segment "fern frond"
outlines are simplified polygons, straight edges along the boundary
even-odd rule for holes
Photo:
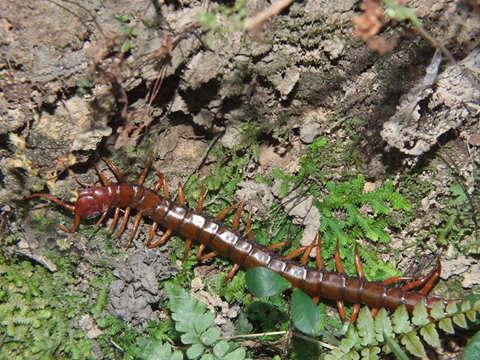
[[[436,302],[429,313],[424,303],[418,303],[415,307],[412,315],[409,315],[404,305],[400,306],[393,314],[389,315],[385,309],[380,310],[374,320],[368,307],[362,308],[359,314],[357,324],[350,326],[345,338],[341,342],[338,348],[332,350],[325,358],[326,360],[349,359],[379,359],[380,347],[387,353],[392,350],[399,351],[398,349],[391,349],[390,346],[397,346],[396,338],[402,344],[409,353],[417,357],[426,357],[425,343],[432,348],[441,348],[440,336],[437,328],[451,334],[455,332],[454,324],[467,329],[470,319],[475,319],[480,310],[480,300],[476,301],[467,299],[459,303],[451,302],[445,306],[442,302]]]

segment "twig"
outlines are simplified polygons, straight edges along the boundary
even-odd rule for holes
[[[208,147],[205,151],[201,159],[197,165],[191,172],[184,183],[183,182],[183,187],[188,182],[193,175],[194,174],[199,171],[199,170],[203,165],[207,158],[209,153],[213,147],[219,139],[224,133],[225,132],[220,132],[220,133],[216,135],[212,141],[210,143]]]
[[[242,338],[254,338],[266,336],[283,335],[287,334],[290,331],[276,331],[274,332],[267,332],[251,334],[238,335],[226,338],[228,340],[230,340]],[[311,342],[316,343],[321,346],[331,350],[337,348],[336,346],[317,340],[313,338],[296,332],[292,332],[292,336]]]
[[[245,20],[244,30],[248,32],[252,31],[256,29],[272,17],[276,15],[291,4],[295,0],[278,0],[266,9],[260,12],[254,16],[249,18]]]

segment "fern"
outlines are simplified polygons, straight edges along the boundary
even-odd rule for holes
[[[196,359],[201,357],[203,359],[213,359],[241,360],[245,358],[245,349],[238,347],[233,343],[221,339],[221,332],[219,328],[214,325],[214,316],[211,312],[207,311],[206,307],[198,301],[192,298],[184,289],[177,285],[167,283],[166,288],[169,298],[169,307],[172,312],[172,318],[175,322],[175,329],[181,334],[180,338],[183,344],[188,345],[186,354],[189,359]]]
[[[371,360],[380,359],[379,355],[382,351],[386,353],[393,351],[397,354],[403,352],[395,339],[399,339],[402,346],[411,354],[417,357],[426,358],[425,343],[434,348],[441,348],[440,336],[437,329],[441,329],[445,332],[451,334],[455,333],[454,325],[464,328],[468,328],[468,321],[474,322],[480,310],[480,300],[474,302],[467,299],[459,303],[451,302],[446,306],[441,302],[435,303],[429,315],[425,305],[421,302],[416,305],[411,317],[403,304],[390,316],[384,308],[380,310],[374,319],[369,309],[365,306],[361,309],[356,325],[350,325],[345,338],[341,342],[339,346],[331,351],[325,356],[325,360],[348,359],[367,359]]]

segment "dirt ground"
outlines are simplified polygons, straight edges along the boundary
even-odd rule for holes
[[[38,215],[54,223],[60,210],[53,206],[34,207],[23,199],[35,192],[47,192],[72,202],[80,183],[91,184],[97,181],[94,165],[104,156],[120,166],[131,179],[141,171],[148,153],[154,153],[154,168],[165,174],[172,192],[194,174],[203,180],[217,165],[211,152],[214,147],[229,154],[253,154],[242,167],[242,181],[234,196],[249,203],[258,219],[268,215],[271,204],[280,202],[277,192],[255,181],[277,167],[293,175],[302,167],[300,159],[314,139],[320,135],[335,145],[331,157],[325,157],[324,180],[338,181],[361,173],[366,178],[365,192],[391,178],[397,190],[413,203],[414,220],[392,233],[391,253],[382,253],[380,257],[405,273],[428,272],[438,258],[442,266],[441,281],[435,290],[449,298],[479,292],[480,276],[478,226],[479,216],[480,112],[480,13],[477,1],[421,0],[408,2],[422,24],[418,32],[407,22],[383,19],[376,39],[390,50],[381,55],[359,38],[351,19],[364,13],[359,1],[309,0],[294,3],[257,29],[245,34],[240,24],[269,6],[270,2],[251,0],[234,12],[221,6],[233,6],[234,2],[166,1],[26,1],[4,0],[0,4],[0,238],[15,234],[17,242],[1,244],[8,255],[19,254],[55,272],[57,266],[49,260],[44,249],[77,254],[80,260],[78,270],[84,286],[94,276],[90,264],[105,261],[113,276],[108,292],[108,310],[133,326],[143,327],[148,320],[161,320],[166,314],[155,305],[167,297],[157,284],[179,272],[179,264],[170,263],[171,244],[154,251],[145,249],[140,238],[129,251],[108,249],[110,260],[100,253],[104,248],[83,233],[67,236],[51,225],[42,236],[31,219]],[[305,199],[296,209],[285,207],[285,212],[305,227],[301,245],[311,243],[319,226],[319,216],[311,212],[311,199]],[[198,286],[197,294],[223,315],[222,331],[230,332],[239,309]],[[212,269],[196,264],[197,279]]]

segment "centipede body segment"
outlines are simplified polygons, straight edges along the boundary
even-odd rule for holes
[[[285,258],[272,250],[282,245],[273,244],[269,249],[254,242],[250,226],[251,220],[247,221],[245,234],[241,235],[238,231],[243,204],[238,205],[232,226],[228,226],[221,221],[234,207],[229,207],[213,218],[203,214],[204,188],[195,209],[188,208],[183,190],[179,185],[178,201],[170,201],[168,187],[163,174],[157,174],[159,178],[152,190],[142,186],[152,164],[151,157],[135,184],[127,182],[119,169],[108,161],[103,160],[119,182],[113,184],[102,171],[96,166],[97,171],[103,186],[95,186],[82,189],[75,204],[70,204],[48,194],[33,194],[29,198],[46,198],[74,213],[73,225],[69,228],[61,225],[61,229],[70,233],[77,231],[81,218],[99,216],[98,226],[105,220],[110,210],[115,209],[113,220],[108,231],[113,233],[118,223],[121,209],[124,209],[124,215],[115,236],[118,237],[124,232],[132,210],[136,211],[128,242],[130,246],[138,231],[142,218],[149,218],[153,223],[147,237],[146,247],[155,248],[165,243],[174,232],[186,240],[185,257],[189,253],[192,243],[197,242],[199,246],[196,256],[201,259],[207,259],[217,255],[229,259],[234,265],[227,277],[231,279],[239,268],[263,267],[268,268],[281,275],[295,287],[302,290],[317,300],[321,298],[336,301],[342,318],[346,317],[343,302],[355,303],[351,318],[353,322],[358,314],[360,303],[376,309],[385,308],[393,310],[404,303],[410,312],[417,303],[423,301],[429,309],[435,302],[446,300],[428,294],[440,273],[440,263],[430,274],[414,280],[400,277],[388,279],[383,282],[370,282],[365,279],[357,250],[355,254],[355,263],[359,277],[352,277],[344,274],[337,246],[336,259],[337,272],[324,270],[320,253],[320,236],[318,235],[312,245],[297,249]],[[316,268],[306,267],[311,251],[317,246]],[[407,284],[399,288],[388,285],[401,280],[411,280]],[[154,239],[158,226],[166,230],[160,238]],[[302,255],[300,262],[295,262],[293,258]],[[411,289],[423,286],[418,292]],[[203,254],[206,249],[211,252]]]

